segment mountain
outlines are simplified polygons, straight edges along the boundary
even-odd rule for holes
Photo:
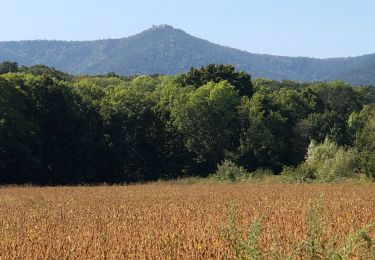
[[[145,74],[173,74],[187,71],[192,67],[200,67],[211,63],[232,64],[238,69],[250,73],[254,78],[263,77],[278,80],[316,81],[337,80],[343,80],[356,85],[375,85],[375,54],[356,57],[342,58],[320,59],[301,57],[291,57],[255,54],[223,46],[192,36],[181,30],[168,25],[152,26],[152,28],[127,38],[90,41],[48,41],[44,40],[28,41],[16,41],[0,42],[0,61],[9,60],[15,61],[20,64],[29,66],[37,64],[44,64],[60,70],[76,74],[92,74],[114,72],[122,75]]]

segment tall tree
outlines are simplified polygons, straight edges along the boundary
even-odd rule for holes
[[[238,91],[225,80],[217,84],[212,82],[206,84],[194,91],[187,94],[185,99],[175,105],[172,111],[173,122],[186,139],[186,145],[189,150],[195,154],[196,162],[201,165],[206,173],[212,171],[214,166],[224,158],[225,151],[229,151],[234,149],[238,142],[238,137],[239,123],[236,109],[240,101]]]
[[[360,112],[353,112],[349,120],[349,125],[354,133],[355,135],[355,145],[360,152],[361,156],[361,166],[363,171],[368,175],[375,179],[375,105],[374,104],[370,105],[366,105]]]
[[[102,100],[100,112],[103,120],[106,141],[108,148],[108,152],[112,155],[111,165],[111,169],[108,173],[109,180],[117,182],[122,181],[129,181],[154,180],[161,176],[161,165],[160,163],[163,152],[161,151],[163,146],[162,141],[163,136],[161,123],[153,110],[155,103],[146,93],[134,88],[128,88],[113,88],[108,91],[106,97]]]
[[[224,80],[228,81],[232,85],[239,91],[239,96],[251,96],[253,92],[253,86],[251,80],[251,76],[245,72],[239,71],[235,71],[235,68],[231,65],[219,65],[211,64],[207,66],[199,69],[193,68],[187,73],[180,75],[177,80],[180,84],[187,86],[192,85],[198,87],[205,85],[209,82],[213,82],[218,83]]]
[[[275,171],[280,171],[282,166],[287,160],[286,158],[291,155],[288,152],[288,129],[287,118],[283,117],[280,113],[270,97],[264,94],[255,93],[252,99],[244,99],[239,109],[240,111],[242,124],[241,129],[241,139],[237,154],[237,160],[239,164],[244,165],[247,169],[252,170],[259,168],[269,168]]]
[[[22,80],[14,75],[7,75],[7,78],[0,78],[0,183],[22,183],[35,181],[34,174],[38,172],[40,164],[40,151],[38,147],[40,139],[39,129],[38,126],[32,118],[29,93]]]
[[[18,64],[15,62],[7,61],[3,61],[5,62],[0,63],[0,74],[3,74],[11,72],[17,72],[18,68]]]

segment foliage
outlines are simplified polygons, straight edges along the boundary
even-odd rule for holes
[[[274,175],[274,171],[273,173],[270,169],[261,168],[259,168],[255,170],[250,173],[251,177],[251,178],[256,179],[262,179],[268,176],[270,176]]]
[[[216,173],[212,177],[218,180],[223,181],[230,181],[232,182],[245,180],[250,178],[251,176],[242,166],[238,166],[233,162],[228,160],[224,160],[223,162],[217,165],[217,169]]]
[[[216,171],[218,164],[224,178],[247,179],[262,178],[267,175],[282,172],[282,177],[306,181],[315,177],[319,180],[353,177],[358,169],[370,178],[374,176],[375,168],[373,88],[367,87],[352,87],[342,82],[320,83],[304,83],[258,79],[251,83],[251,76],[228,65],[210,65],[175,76],[161,75],[145,75],[125,77],[111,73],[93,76],[85,75],[73,76],[42,65],[27,67],[4,61],[3,67],[9,68],[0,76],[0,183],[68,184],[81,183],[121,183],[192,177],[204,177]],[[310,146],[307,162],[303,162],[311,139],[322,143],[327,137],[338,145]],[[361,159],[357,166],[357,150]]]
[[[288,137],[285,135],[288,133],[287,120],[277,109],[273,109],[272,101],[266,96],[261,94],[256,94],[250,99],[244,98],[239,109],[242,124],[241,129],[241,133],[240,144],[237,153],[237,159],[239,164],[243,165],[249,170],[254,170],[258,168],[263,168],[268,167],[275,171],[280,170],[282,164],[287,156],[288,142]]]
[[[177,82],[184,86],[188,86],[191,85],[196,87],[200,87],[210,82],[218,83],[224,80],[228,81],[232,85],[238,90],[240,96],[251,96],[253,92],[252,87],[251,76],[243,72],[236,72],[234,67],[231,65],[219,65],[211,64],[206,66],[199,69],[191,68],[189,72],[185,74],[181,74],[177,79]]]
[[[259,239],[262,232],[261,221],[260,219],[255,219],[248,229],[247,235],[244,239],[241,232],[237,226],[238,224],[236,220],[236,213],[233,208],[230,208],[228,216],[228,221],[226,227],[223,229],[222,234],[223,239],[228,243],[230,247],[233,251],[236,259],[263,259],[264,256],[260,249],[258,245]]]
[[[194,91],[187,94],[180,102],[176,103],[171,112],[172,119],[175,126],[186,138],[186,147],[194,154],[197,163],[205,165],[206,170],[211,169],[224,158],[224,154],[226,150],[230,151],[234,149],[238,141],[236,140],[238,131],[238,118],[236,109],[239,102],[238,92],[226,80],[219,83],[210,82]]]
[[[316,180],[316,177],[313,171],[304,164],[302,164],[296,167],[287,166],[284,166],[282,172],[280,173],[281,179],[282,182],[291,183],[297,182],[301,183],[312,182]]]
[[[375,107],[372,103],[372,105],[367,105],[359,112],[353,112],[350,117],[349,124],[355,136],[355,145],[360,152],[361,160],[361,168],[366,174],[366,175],[375,179]]]
[[[1,63],[0,64],[0,74],[3,74],[11,72],[17,72],[18,68],[18,66],[17,62],[5,61]]]
[[[355,177],[357,173],[358,169],[358,164],[359,160],[358,155],[356,150],[351,148],[347,149],[340,147],[335,143],[327,139],[323,143],[319,144],[313,141],[310,143],[306,157],[305,166],[307,169],[311,170],[315,177],[320,180],[330,180]]]
[[[32,175],[36,173],[40,164],[40,159],[39,155],[40,151],[39,145],[40,141],[39,127],[32,118],[31,104],[28,100],[28,89],[21,84],[16,87],[12,86],[12,81],[19,81],[16,77],[7,76],[6,78],[0,78],[0,85],[1,89],[0,94],[0,183],[16,183],[19,181],[32,181]]]

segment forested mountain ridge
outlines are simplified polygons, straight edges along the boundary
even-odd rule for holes
[[[44,64],[60,70],[75,74],[94,74],[112,72],[122,75],[147,74],[174,74],[188,71],[192,67],[198,67],[210,64],[232,64],[238,69],[252,74],[253,78],[263,77],[277,80],[320,81],[342,80],[355,85],[375,85],[375,54],[356,57],[344,58],[319,59],[300,57],[289,57],[255,54],[215,44],[190,35],[183,31],[166,25],[154,27],[138,34],[127,38],[90,41],[48,41],[44,40],[28,41],[18,41],[0,42],[0,61],[11,60],[27,66],[38,64]]]

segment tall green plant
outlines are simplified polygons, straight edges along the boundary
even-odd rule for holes
[[[327,181],[343,178],[351,178],[356,176],[358,170],[359,162],[359,158],[356,150],[351,148],[346,149],[327,139],[324,142],[319,144],[313,141],[310,144],[308,148],[305,164],[306,169],[311,170],[317,179]]]
[[[262,232],[261,223],[261,219],[255,219],[252,223],[248,229],[247,236],[245,237],[243,236],[241,231],[238,229],[237,224],[236,213],[232,206],[229,211],[227,224],[222,232],[222,237],[228,244],[233,251],[236,259],[265,259],[263,253],[258,244],[259,239]]]
[[[255,219],[250,226],[245,237],[242,229],[238,225],[235,210],[231,207],[228,214],[228,220],[226,225],[223,229],[221,234],[223,239],[226,241],[236,259],[298,259],[321,260],[325,259],[334,260],[348,260],[354,257],[362,257],[359,259],[375,259],[375,239],[370,237],[369,233],[375,226],[371,224],[357,230],[346,237],[343,243],[338,243],[338,237],[327,237],[324,236],[327,223],[324,222],[323,213],[324,204],[321,196],[311,207],[307,215],[308,232],[306,238],[300,243],[295,245],[293,250],[288,254],[281,250],[279,246],[278,240],[274,238],[274,245],[272,250],[261,249],[258,244],[262,231],[261,219]]]

